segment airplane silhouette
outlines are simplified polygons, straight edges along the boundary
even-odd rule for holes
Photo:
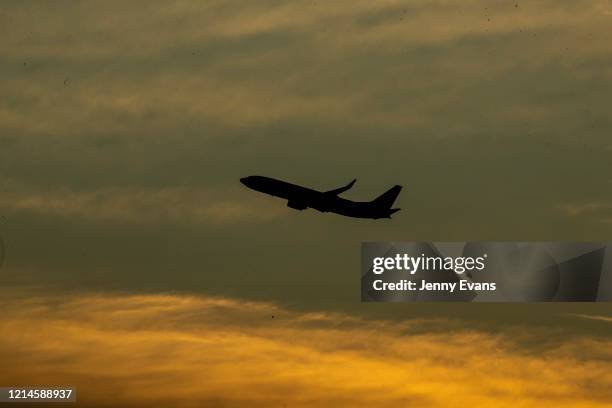
[[[352,181],[346,186],[328,191],[322,192],[272,178],[261,176],[250,176],[240,179],[241,183],[254,190],[288,200],[287,206],[297,210],[312,208],[322,212],[331,212],[349,217],[377,219],[384,218],[391,218],[392,214],[400,210],[399,208],[391,208],[400,192],[402,186],[396,185],[372,201],[366,202],[355,202],[337,196],[352,187],[357,179]]]

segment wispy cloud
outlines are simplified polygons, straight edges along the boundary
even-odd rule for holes
[[[33,13],[25,3],[7,8],[2,16],[6,29],[0,61],[9,73],[2,89],[7,103],[0,103],[0,117],[6,128],[32,133],[75,135],[84,133],[133,131],[135,121],[141,131],[168,130],[188,121],[204,118],[231,126],[262,124],[283,120],[308,119],[365,124],[424,125],[450,107],[487,97],[486,81],[517,74],[517,66],[531,84],[538,67],[553,63],[562,68],[567,58],[573,61],[607,57],[607,43],[592,38],[605,38],[609,33],[605,2],[566,2],[561,6],[544,1],[519,5],[476,1],[394,2],[353,1],[348,8],[344,2],[328,1],[324,5],[306,1],[286,3],[267,1],[254,4],[232,1],[215,1],[200,5],[162,2],[132,5],[121,2],[106,2],[104,7],[77,5],[60,9],[40,4]],[[543,95],[537,95],[536,101],[499,99],[492,114],[502,119],[527,103],[530,110],[552,112],[560,106],[538,103]],[[575,76],[593,77],[577,63],[572,66]],[[484,82],[477,96],[473,94],[475,83]],[[380,104],[381,95],[396,103]]]
[[[129,188],[110,188],[91,191],[79,191],[63,190],[26,192],[5,191],[0,194],[0,208],[5,214],[22,213],[60,217],[77,217],[88,219],[138,223],[153,223],[161,221],[184,223],[224,224],[248,221],[267,221],[283,216],[287,211],[284,206],[274,206],[264,197],[254,196],[246,200],[230,188],[222,194],[216,194],[196,189],[178,187],[157,189]]]
[[[247,302],[237,300],[168,295],[90,295],[15,299],[4,304],[0,324],[0,356],[9,370],[1,370],[0,383],[76,385],[81,403],[91,406],[305,406],[365,406],[416,405],[424,407],[468,406],[481,407],[589,407],[607,406],[611,399],[610,341],[574,338],[553,349],[536,353],[499,336],[465,329],[450,333],[410,331],[410,327],[419,328],[419,322],[394,323],[346,318],[339,314],[300,314],[271,304]],[[546,336],[534,329],[528,334],[537,343]],[[591,348],[601,350],[590,355]]]
[[[610,316],[593,315],[581,314],[574,314],[570,315],[573,316],[585,319],[592,320],[607,322],[612,323],[612,317]]]
[[[612,218],[609,216],[612,211],[612,203],[600,201],[591,201],[593,202],[575,203],[570,203],[559,205],[558,208],[562,213],[569,217],[577,217],[582,216],[595,217],[601,221],[606,222],[611,222]]]

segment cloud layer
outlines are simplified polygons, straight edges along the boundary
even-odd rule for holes
[[[7,72],[3,84],[5,97],[0,106],[0,114],[5,128],[34,135],[84,137],[83,132],[142,133],[170,132],[187,122],[208,120],[234,128],[294,120],[315,120],[319,122],[350,122],[351,126],[405,126],[425,130],[437,116],[446,116],[455,131],[477,128],[472,109],[479,109],[488,121],[518,120],[534,124],[571,113],[576,97],[589,104],[590,114],[598,114],[597,102],[605,102],[600,88],[570,87],[559,80],[585,85],[598,82],[606,88],[610,79],[608,47],[603,39],[609,35],[610,5],[605,1],[504,3],[436,1],[429,3],[393,0],[381,2],[354,1],[348,8],[343,2],[314,3],[308,0],[285,3],[266,1],[255,4],[233,1],[214,1],[198,5],[182,2],[151,2],[128,5],[121,2],[106,2],[104,7],[82,4],[65,7],[39,5],[33,13],[26,2],[8,7],[1,16],[5,33],[1,64]],[[508,95],[499,99],[491,90]],[[573,126],[580,119],[572,116]]]
[[[224,195],[213,194],[191,188],[177,188],[157,189],[127,188],[112,188],[90,191],[53,190],[32,192],[24,191],[6,191],[0,195],[0,211],[29,216],[57,217],[75,219],[135,224],[151,224],[166,222],[196,226],[200,225],[213,226],[236,223],[269,221],[287,213],[286,207],[270,205],[270,200],[258,195],[247,201],[240,198],[233,189],[226,191]]]
[[[168,295],[70,295],[14,298],[4,304],[0,324],[0,356],[8,370],[1,370],[0,382],[4,384],[29,385],[73,385],[77,387],[79,401],[88,406],[369,406],[405,405],[427,407],[471,406],[478,407],[604,407],[612,401],[611,342],[607,340],[584,337],[568,339],[550,347],[537,347],[547,343],[547,333],[534,330],[523,334],[522,346],[508,337],[457,327],[449,332],[426,329],[436,327],[450,327],[443,321],[414,321],[394,322],[364,320],[339,314],[303,313],[292,312],[269,303],[256,303],[229,299]]]

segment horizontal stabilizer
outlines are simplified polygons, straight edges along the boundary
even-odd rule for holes
[[[391,215],[395,213],[396,212],[402,210],[399,208],[393,208],[395,209],[390,209],[389,211],[389,215]]]
[[[347,185],[343,187],[325,192],[324,194],[333,195],[337,195],[342,193],[350,189],[355,184],[356,180],[357,179],[354,179]]]

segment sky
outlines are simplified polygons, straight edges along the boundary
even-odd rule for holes
[[[612,118],[609,107],[612,90],[612,4],[604,0],[540,1],[257,1],[5,2],[0,9],[0,226],[5,255],[0,271],[2,302],[0,356],[13,364],[0,374],[0,383],[75,383],[87,405],[116,406],[92,384],[106,383],[125,406],[150,406],[151,398],[131,386],[142,385],[161,405],[258,406],[351,406],[414,402],[419,406],[453,406],[453,397],[480,407],[498,404],[602,406],[611,401],[612,304],[360,304],[360,243],[364,241],[612,241]],[[256,174],[279,178],[321,190],[337,189],[357,177],[357,184],[342,196],[359,201],[371,200],[394,184],[404,185],[393,220],[361,220],[287,208],[284,202],[246,189],[238,178]],[[158,387],[166,382],[176,385],[173,391]]]

